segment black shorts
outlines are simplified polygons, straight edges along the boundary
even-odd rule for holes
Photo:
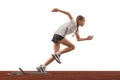
[[[52,39],[53,42],[55,43],[59,43],[60,42],[57,42],[61,40],[65,38],[57,34],[54,34],[53,38]]]

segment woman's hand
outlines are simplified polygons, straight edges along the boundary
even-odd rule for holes
[[[55,8],[51,11],[54,12],[58,12],[60,10],[57,8]]]
[[[92,40],[94,36],[89,35],[86,39],[88,40]]]

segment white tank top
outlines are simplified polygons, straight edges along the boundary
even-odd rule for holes
[[[72,34],[70,33],[75,33],[77,29],[76,22],[73,20],[71,20],[67,22],[62,25],[56,30],[55,34],[57,34],[64,37],[67,35]]]

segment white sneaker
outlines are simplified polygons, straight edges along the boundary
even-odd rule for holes
[[[60,57],[60,55],[56,54],[52,54],[53,58],[60,64],[61,64]]]
[[[42,72],[45,73],[46,72],[45,68],[46,70],[46,67],[42,65],[41,65],[37,67],[36,68],[38,72]]]

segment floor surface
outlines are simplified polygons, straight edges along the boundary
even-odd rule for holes
[[[48,74],[36,74],[36,75],[34,74],[30,75],[32,74],[20,75],[8,75],[9,72],[12,72],[10,71],[0,71],[0,80],[120,80],[120,71],[48,71]]]

